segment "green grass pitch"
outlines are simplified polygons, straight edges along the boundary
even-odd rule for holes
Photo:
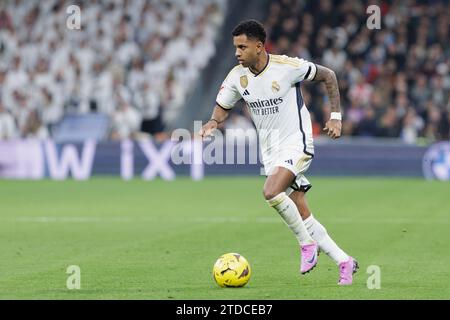
[[[195,182],[185,177],[171,182],[134,180],[127,182],[114,178],[98,178],[83,182],[27,181],[0,181],[0,299],[450,299],[450,184],[413,179],[381,178],[311,178],[313,186],[307,197],[312,211],[342,248],[359,260],[360,268],[352,287],[337,287],[338,267],[324,254],[320,255],[318,266],[306,277],[299,274],[299,250],[295,239],[276,212],[267,206],[262,195],[263,177],[217,177]],[[211,270],[216,259],[226,252],[238,252],[249,260],[253,273],[249,284],[242,288],[219,288],[213,280]],[[81,269],[81,290],[68,290],[66,268],[77,264]],[[377,264],[381,269],[381,289],[367,289],[367,267]]]

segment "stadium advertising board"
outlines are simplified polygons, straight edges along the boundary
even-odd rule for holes
[[[189,176],[194,180],[199,180],[208,175],[253,175],[264,174],[256,144],[251,142],[229,144],[225,141],[216,140],[203,143],[197,140],[186,140],[176,143],[172,141],[156,143],[149,139],[138,141],[125,140],[118,142],[99,142],[88,140],[81,143],[57,143],[51,140],[42,141],[32,140],[20,140],[0,142],[0,177],[14,179],[40,179],[47,178],[58,180],[72,178],[76,180],[85,180],[98,175],[120,176],[125,180],[136,178],[151,180],[158,177],[165,180],[172,180],[179,176]],[[311,167],[311,175],[340,175],[423,176],[429,179],[450,180],[450,142],[441,142],[428,148],[424,147],[400,145],[360,144],[318,144],[315,151],[316,156]]]

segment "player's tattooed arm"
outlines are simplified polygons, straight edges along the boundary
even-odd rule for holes
[[[338,84],[336,76],[334,72],[330,69],[320,65],[316,65],[317,68],[315,78],[311,81],[320,81],[325,83],[326,88],[330,102],[331,112],[341,113],[340,102],[340,96]],[[342,128],[341,121],[336,119],[331,119],[326,122],[324,130],[332,139],[336,139],[340,137]]]
[[[331,112],[340,112],[340,96],[338,84],[336,76],[333,70],[323,66],[316,64],[317,68],[315,78],[311,81],[319,81],[324,82],[327,90],[330,101],[331,107]]]

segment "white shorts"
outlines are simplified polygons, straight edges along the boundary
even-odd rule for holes
[[[306,192],[312,187],[310,183],[304,174],[308,169],[312,161],[313,156],[305,154],[302,150],[292,149],[286,149],[281,151],[273,157],[271,157],[264,162],[264,166],[265,174],[268,175],[273,174],[277,167],[283,167],[291,171],[295,175],[295,179],[291,186],[285,190],[286,194],[289,195],[294,191],[299,191]]]

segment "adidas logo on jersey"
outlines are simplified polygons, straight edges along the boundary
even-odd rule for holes
[[[292,159],[288,159],[290,160],[285,160],[285,162],[291,165],[293,165],[293,163]]]
[[[249,91],[247,90],[245,90],[243,94],[243,96],[246,96],[250,95]]]

